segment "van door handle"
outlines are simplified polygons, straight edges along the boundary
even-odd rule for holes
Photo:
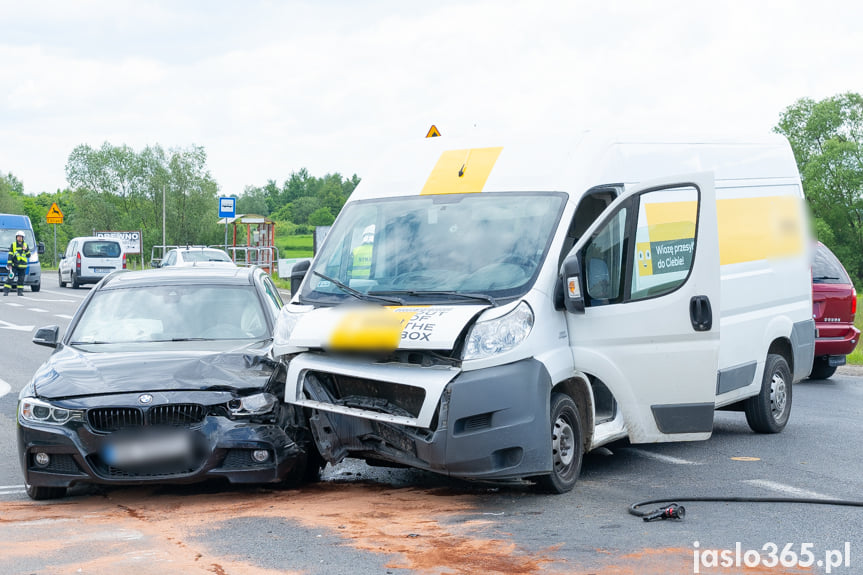
[[[695,331],[709,331],[712,326],[712,310],[708,296],[700,295],[702,296],[693,296],[690,301],[690,315],[692,326]]]

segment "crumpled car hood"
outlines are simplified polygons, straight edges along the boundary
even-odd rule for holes
[[[213,389],[247,389],[262,388],[267,382],[276,364],[267,356],[270,346],[254,343],[226,350],[202,349],[150,349],[138,351],[95,353],[81,351],[71,347],[61,349],[39,368],[32,380],[36,395],[48,399],[55,399],[117,393],[189,390],[194,391]]]

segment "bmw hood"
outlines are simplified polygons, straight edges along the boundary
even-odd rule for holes
[[[133,351],[88,352],[71,347],[61,348],[37,371],[32,380],[32,386],[37,396],[47,399],[55,399],[134,392],[175,391],[185,390],[192,391],[263,388],[274,370],[275,363],[268,356],[269,346],[256,343],[228,350],[211,348],[157,349],[152,348]]]

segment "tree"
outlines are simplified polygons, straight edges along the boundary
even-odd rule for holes
[[[23,192],[23,187],[20,181],[12,174],[4,174],[0,171],[0,213],[22,214],[23,206],[22,200]]]
[[[267,192],[265,188],[251,186],[247,186],[237,200],[236,211],[237,214],[254,214],[267,216],[271,213],[267,202]]]
[[[800,99],[784,111],[774,131],[786,136],[792,146],[806,197],[815,219],[815,233],[841,260],[858,286],[863,278],[863,96],[855,93],[845,93],[816,102],[807,98]]]
[[[308,220],[309,225],[316,226],[327,226],[332,224],[335,218],[327,207],[320,207],[309,215]]]

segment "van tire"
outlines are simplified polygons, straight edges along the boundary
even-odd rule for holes
[[[79,282],[77,277],[74,272],[70,272],[71,286],[74,290],[79,288],[81,284]]]
[[[777,433],[783,430],[789,419],[792,403],[792,382],[791,371],[785,358],[776,354],[769,354],[766,361],[761,389],[758,395],[748,398],[744,403],[744,409],[747,421],[751,429],[758,433]]]
[[[62,275],[59,269],[58,270],[58,279],[59,287],[61,288],[65,288],[67,284],[67,283],[63,281],[62,276]]]
[[[574,486],[580,473],[583,456],[583,434],[578,409],[575,403],[568,395],[561,393],[552,393],[550,405],[552,472],[537,478],[537,488],[542,492],[562,494],[571,490]]]
[[[41,283],[37,283],[39,284],[35,284],[31,285],[31,291],[34,292],[39,292],[41,288]]]
[[[820,358],[815,358],[811,372],[809,376],[809,379],[821,380],[830,378],[835,372],[837,368],[836,366],[830,366],[826,357],[822,357]]]

